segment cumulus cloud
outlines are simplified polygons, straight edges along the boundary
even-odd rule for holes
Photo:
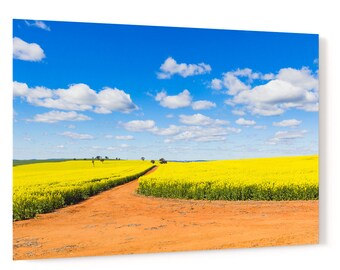
[[[256,80],[272,80],[275,76],[273,73],[263,74],[259,72],[254,72],[249,68],[245,68],[243,69],[239,69],[223,73],[221,79],[215,78],[210,82],[210,87],[217,90],[225,89],[227,94],[231,95],[235,95],[240,92],[245,90],[249,90],[251,88],[250,83]]]
[[[193,110],[203,110],[210,109],[216,107],[216,104],[210,101],[204,100],[200,100],[198,101],[192,102],[191,107],[192,105]]]
[[[129,131],[137,132],[150,131],[154,130],[156,127],[155,121],[151,120],[133,120],[122,124],[125,129]]]
[[[228,135],[232,133],[238,133],[242,130],[239,129],[220,126],[191,126],[184,129],[179,133],[172,137],[167,139],[167,143],[169,143],[177,141],[184,141],[205,142],[210,142],[225,141]]]
[[[167,108],[174,109],[180,108],[187,107],[191,105],[192,99],[190,92],[186,89],[177,95],[170,96],[164,91],[161,92],[156,95],[155,100],[160,102],[160,105]]]
[[[246,113],[244,111],[240,110],[232,110],[232,114],[240,116],[244,116]]]
[[[283,113],[287,110],[293,108],[306,111],[318,111],[319,98],[318,89],[318,81],[317,74],[315,74],[308,68],[304,67],[300,69],[286,68],[281,69],[275,77],[275,78],[266,83],[251,88],[245,89],[238,88],[238,91],[228,91],[228,94],[233,96],[232,98],[226,101],[226,104],[233,105],[243,105],[246,110],[253,114],[268,116],[279,115]]]
[[[266,142],[268,143],[266,144],[273,144],[273,145],[283,142],[287,143],[288,142],[296,139],[303,138],[306,132],[308,131],[304,130],[300,130],[302,131],[280,131],[276,132],[274,136]]]
[[[210,87],[216,90],[221,90],[223,86],[223,84],[222,80],[216,78],[212,80],[211,83]]]
[[[295,119],[289,119],[287,120],[283,120],[279,122],[273,122],[273,126],[282,127],[295,127],[301,124],[303,122]]]
[[[67,131],[60,134],[60,135],[71,138],[71,139],[82,140],[90,140],[94,139],[94,136],[93,136],[89,134],[85,134],[77,133]]]
[[[225,125],[229,123],[228,121],[217,119],[213,119],[209,117],[202,114],[195,114],[193,115],[180,115],[179,117],[179,121],[184,124],[191,125],[205,126],[216,125]]]
[[[134,136],[130,135],[118,135],[114,137],[116,138],[114,139],[119,140],[134,140]]]
[[[228,72],[224,74],[223,80],[223,84],[226,89],[227,89],[227,93],[230,95],[235,95],[240,92],[242,91],[249,90],[249,86],[244,83],[232,72]]]
[[[53,110],[49,112],[35,115],[33,119],[29,119],[26,121],[33,122],[52,123],[54,123],[62,121],[80,121],[91,120],[91,118],[83,114],[80,114],[74,111],[66,112]]]
[[[284,68],[280,70],[277,76],[277,80],[284,81],[290,83],[295,86],[304,89],[318,89],[318,79],[313,76],[312,77],[312,72],[309,68],[305,67],[303,67],[303,68],[299,70],[291,68]]]
[[[26,20],[25,22],[27,26],[32,27],[36,27],[44,30],[49,31],[51,30],[49,26],[45,23],[42,21],[35,21],[31,22]]]
[[[35,43],[28,43],[17,37],[13,37],[13,58],[16,59],[27,61],[31,61],[36,62],[41,61],[45,56],[43,49],[37,44]]]
[[[243,69],[239,69],[223,73],[221,79],[216,78],[212,79],[211,84],[210,82],[210,87],[216,90],[226,89],[229,95],[234,95],[241,91],[250,89],[250,83],[256,80],[261,80],[265,81],[274,79],[276,76],[272,73],[263,74],[259,72],[255,72],[249,68],[245,68]]]
[[[275,78],[275,75],[272,73],[269,73],[262,75],[262,79],[265,80],[271,80]]]
[[[163,90],[163,91],[159,92],[155,97],[155,100],[159,102],[162,107],[170,108],[171,109],[175,109],[187,107],[191,106],[193,110],[205,110],[210,109],[216,107],[216,103],[206,100],[204,100],[192,101],[192,97],[190,92],[188,92],[190,91],[186,89],[176,95],[167,95],[167,92]]]
[[[107,87],[98,92],[92,89],[87,85],[82,83],[70,85],[68,89],[49,89],[45,87],[38,87],[30,88],[27,84],[18,82],[13,82],[13,93],[14,97],[20,97],[32,105],[55,109],[63,110],[84,111],[89,110],[97,113],[106,114],[110,113],[113,111],[118,111],[124,113],[129,113],[138,108],[132,101],[130,95],[116,88],[109,88]]]
[[[186,77],[190,76],[203,74],[208,73],[212,70],[211,69],[210,65],[204,64],[206,63],[192,64],[180,63],[179,65],[176,61],[176,60],[171,57],[168,57],[165,61],[160,67],[160,72],[157,73],[158,80],[159,79],[168,79],[172,77],[173,75],[177,74],[185,78]]]
[[[169,125],[169,127],[165,128],[160,128],[156,127],[156,128],[152,130],[152,133],[157,135],[166,136],[170,136],[176,134],[177,134],[183,130],[183,127],[175,125]]]
[[[204,116],[192,116],[185,116],[181,118],[183,123],[188,125],[170,125],[164,128],[158,127],[153,120],[147,120],[143,121],[139,120],[135,120],[122,124],[124,128],[130,131],[139,132],[148,132],[155,135],[168,137],[164,141],[165,143],[169,143],[177,141],[185,141],[206,142],[221,141],[225,140],[227,135],[241,132],[241,129],[232,127],[226,127],[227,121],[217,120],[219,119],[214,119]]]
[[[253,120],[249,120],[242,118],[240,118],[236,120],[235,123],[239,125],[246,126],[251,126],[256,124],[257,123]]]

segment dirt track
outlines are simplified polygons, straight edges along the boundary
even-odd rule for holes
[[[301,201],[271,202],[253,201],[249,202],[203,201],[165,199],[140,196],[135,193],[138,184],[136,180],[102,193],[76,205],[61,209],[49,214],[39,215],[36,219],[14,222],[14,259],[29,259],[124,254],[210,249],[269,246],[278,245],[313,244],[318,243],[318,201]]]

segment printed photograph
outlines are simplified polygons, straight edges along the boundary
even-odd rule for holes
[[[319,226],[318,222],[319,178],[318,174],[319,86],[319,35],[310,33],[289,33],[113,24],[15,19],[13,23],[13,259],[17,260],[134,254],[318,244]]]

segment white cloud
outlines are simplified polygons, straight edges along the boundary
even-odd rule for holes
[[[303,67],[303,68],[299,70],[291,68],[284,68],[280,70],[277,76],[277,80],[284,81],[290,83],[295,86],[304,89],[318,89],[318,81],[312,74],[311,70],[305,67]]]
[[[159,79],[168,79],[172,77],[173,75],[177,74],[183,77],[187,77],[190,76],[203,74],[208,73],[212,70],[211,69],[210,65],[204,64],[206,63],[192,64],[180,63],[179,65],[176,61],[176,60],[171,57],[168,57],[165,61],[160,67],[161,72],[157,73],[158,80]]]
[[[14,81],[13,84],[13,95],[14,97],[18,96],[20,96],[18,97],[27,95],[28,91],[28,85],[25,83],[21,83]]]
[[[226,130],[231,132],[234,133],[240,133],[242,130],[239,128],[230,127],[226,127]]]
[[[212,108],[216,107],[216,104],[212,102],[205,100],[200,100],[198,101],[192,102],[191,107],[192,105],[193,110],[203,110]]]
[[[75,129],[77,127],[74,125],[68,125],[67,128],[71,129]]]
[[[31,26],[39,28],[44,30],[49,31],[51,30],[49,26],[48,26],[42,21],[32,21],[34,22],[25,21],[26,25],[31,27]]]
[[[155,100],[160,102],[160,105],[167,108],[174,109],[180,108],[187,107],[191,105],[192,98],[189,91],[186,88],[185,90],[177,95],[170,96],[169,97],[165,91],[160,92],[156,95]]]
[[[155,100],[159,102],[162,107],[170,108],[171,109],[175,109],[187,107],[191,106],[193,110],[203,110],[210,109],[216,107],[216,103],[206,100],[204,100],[192,101],[192,97],[189,91],[190,90],[185,89],[180,93],[176,95],[167,95],[166,91],[162,91],[156,94]],[[173,115],[171,114],[166,116],[169,118],[173,117]]]
[[[262,81],[263,80],[271,80],[275,78],[275,75],[272,73],[268,73],[261,76]]]
[[[247,108],[252,114],[266,116],[273,116],[280,115],[285,112],[284,111],[284,110],[275,105],[262,104],[258,104],[254,105],[255,104],[247,106]]]
[[[237,70],[232,72],[233,74],[234,75],[238,77],[246,77],[250,80],[256,79],[260,79],[261,78],[261,74],[256,72],[253,72],[252,69],[248,68],[243,68],[245,69],[237,69]]]
[[[60,149],[64,149],[66,147],[63,145],[57,145],[56,148]]]
[[[211,81],[211,88],[216,90],[220,90],[224,87],[227,91],[227,94],[231,95],[235,95],[242,91],[248,90],[251,88],[250,85],[245,83],[244,80],[250,83],[254,80],[270,80],[274,78],[274,74],[270,73],[264,74],[257,72],[253,72],[252,69],[246,68],[242,69],[238,69],[234,71],[230,71],[222,74],[222,79],[216,78]]]
[[[310,112],[318,112],[319,110],[319,102],[317,102],[313,104],[307,104],[303,105],[302,109],[305,111]]]
[[[282,142],[286,142],[300,138],[303,138],[305,133],[307,133],[306,129],[301,131],[280,131],[276,132],[274,136],[266,142],[268,143],[266,144],[276,144]]]
[[[242,91],[249,90],[249,86],[243,83],[234,73],[235,72],[228,72],[224,74],[223,79],[223,84],[226,89],[227,89],[227,93],[230,95],[235,95],[240,92]]]
[[[182,132],[172,137],[167,139],[166,142],[168,143],[176,141],[184,141],[205,142],[210,142],[225,141],[227,137],[230,133],[238,133],[241,131],[238,129],[220,126],[188,126],[190,127],[185,127]]]
[[[252,80],[271,80],[275,78],[275,75],[272,73],[263,74],[259,72],[254,72],[249,68],[245,68],[243,69],[239,69],[232,71],[226,72],[222,74],[222,79],[215,78],[210,82],[210,87],[216,90],[220,90],[224,87],[227,91],[227,94],[231,95],[235,95],[240,92],[245,90],[249,90],[251,87],[243,81],[246,80],[248,84],[254,81]]]
[[[295,119],[289,119],[287,120],[283,120],[279,122],[273,122],[273,126],[282,127],[294,127],[299,125],[303,122]]]
[[[318,111],[318,100],[319,96],[318,91],[318,83],[317,74],[313,74],[312,71],[304,67],[301,69],[285,68],[280,70],[274,79],[265,84],[256,86],[251,89],[246,89],[234,92],[227,92],[234,97],[226,101],[226,104],[233,105],[244,105],[247,110],[253,114],[256,114],[266,116],[279,115],[283,113],[288,109],[293,108],[306,111]]]
[[[173,118],[174,118],[174,115],[172,114],[168,114],[167,113],[166,118],[170,118],[168,119]]]
[[[126,93],[122,90],[116,88],[112,89],[107,87],[98,92],[92,89],[87,85],[82,83],[71,85],[66,89],[50,89],[43,87],[39,87],[29,88],[27,84],[18,82],[13,82],[13,89],[14,97],[18,96],[24,99],[32,105],[61,110],[68,110],[81,111],[90,110],[97,113],[110,113],[113,111],[118,111],[124,113],[128,113],[139,108],[132,102],[129,94]]]
[[[121,136],[118,135],[114,137],[116,138],[114,139],[119,140],[134,140],[134,136],[130,135],[119,135]]]
[[[34,62],[41,61],[45,56],[43,49],[37,44],[35,43],[28,43],[17,37],[13,37],[13,58],[16,59],[27,61],[32,61]]]
[[[223,84],[222,80],[216,78],[212,80],[211,83],[210,87],[213,89],[217,90],[221,90],[223,86]]]
[[[157,135],[166,136],[170,136],[178,133],[182,131],[183,129],[183,127],[175,125],[170,125],[169,127],[165,128],[159,128],[157,127],[151,132]]]
[[[138,132],[147,131],[151,131],[155,130],[156,126],[155,122],[152,120],[133,120],[122,124],[125,129],[129,131]]]
[[[83,114],[80,114],[74,111],[67,112],[57,111],[51,111],[49,112],[35,115],[33,119],[29,119],[26,121],[33,122],[52,123],[54,123],[62,121],[80,121],[91,120],[91,118]]]
[[[232,114],[240,116],[244,116],[246,113],[244,111],[240,110],[232,110]]]
[[[71,139],[86,140],[90,140],[95,138],[92,135],[88,134],[84,134],[76,133],[67,131],[60,134],[60,135],[71,138]]]
[[[249,120],[242,118],[240,118],[236,120],[235,123],[239,125],[246,126],[251,126],[256,124],[257,123],[253,120]]]
[[[177,141],[185,141],[206,142],[221,141],[225,140],[227,135],[234,133],[240,133],[242,129],[231,127],[223,126],[229,122],[217,119],[213,119],[202,115],[185,116],[181,115],[181,120],[189,126],[185,125],[180,126],[176,125],[171,125],[167,127],[163,128],[158,127],[153,120],[145,120],[147,121],[136,120],[132,121],[122,124],[124,128],[130,131],[139,132],[148,132],[160,136],[164,136],[168,137],[164,140],[165,143],[169,143]]]
[[[253,127],[255,128],[253,129],[265,129],[268,127],[264,125],[258,125]]]
[[[303,89],[289,83],[285,81],[277,80],[272,80],[266,84],[254,87],[251,91],[244,91],[235,97],[234,101],[237,103],[243,103],[250,102],[254,103],[274,105],[278,103],[285,103],[299,100],[303,98],[305,93]]]
[[[178,116],[180,117],[179,121],[184,124],[191,125],[207,126],[214,125],[225,125],[229,123],[228,121],[217,119],[213,119],[207,116],[200,114],[196,114],[192,115],[182,115]]]

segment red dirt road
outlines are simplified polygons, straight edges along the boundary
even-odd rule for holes
[[[182,251],[187,250],[216,249],[281,245],[314,244],[318,243],[318,201],[285,201],[281,202],[251,201],[239,201],[235,202],[225,201],[205,201],[165,199],[140,196],[135,193],[138,184],[136,180],[102,193],[78,204],[64,208],[48,214],[40,215],[35,219],[13,222],[14,236],[13,244],[14,252],[14,259],[27,259],[69,257],[103,255]]]

